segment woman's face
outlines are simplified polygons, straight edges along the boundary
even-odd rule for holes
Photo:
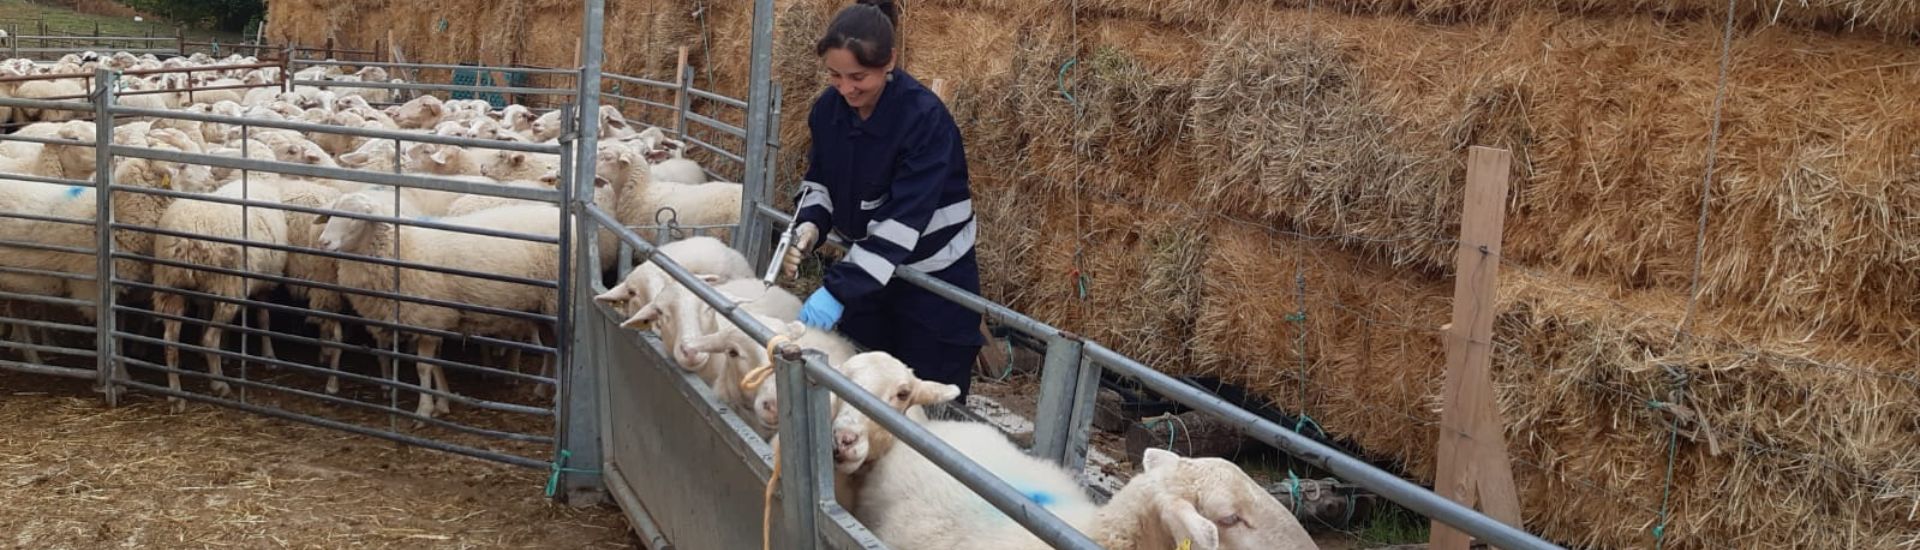
[[[891,60],[884,68],[872,68],[861,65],[850,50],[843,48],[835,48],[827,51],[823,57],[829,76],[830,85],[837,89],[850,106],[863,113],[870,111],[886,84],[886,76],[892,68]]]

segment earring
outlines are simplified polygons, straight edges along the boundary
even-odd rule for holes
[[[893,82],[894,80],[894,74],[890,72],[886,74],[886,81],[889,82]]]

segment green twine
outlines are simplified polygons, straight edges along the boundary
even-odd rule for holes
[[[436,32],[445,32],[449,26],[448,19],[442,18],[437,21],[436,26]]]
[[[558,452],[558,459],[551,464],[551,473],[544,492],[547,498],[552,498],[557,494],[559,479],[562,473],[569,473],[600,474],[599,470],[570,468],[564,466],[572,454],[568,450],[563,449]]]
[[[1291,486],[1290,492],[1294,503],[1292,510],[1296,517],[1300,516],[1303,503],[1302,492],[1300,486],[1300,480],[1295,472],[1290,467],[1288,470],[1289,482]]]
[[[1669,453],[1665,476],[1660,514],[1660,523],[1651,530],[1656,542],[1656,550],[1663,548],[1666,529],[1670,520],[1670,510],[1669,506],[1674,474],[1674,466],[1677,454],[1678,417],[1670,415],[1670,426]],[[1656,400],[1648,400],[1648,407],[1657,410],[1666,407],[1666,404]]]
[[[1084,273],[1080,273],[1076,272],[1076,285],[1080,299],[1083,300],[1087,299],[1089,294],[1088,287],[1087,278]]]
[[[1305,322],[1307,318],[1305,312],[1296,312],[1288,314],[1284,318],[1285,321],[1294,322]]]
[[[1323,436],[1326,435],[1323,428],[1309,415],[1302,411],[1296,423],[1295,431],[1305,436],[1305,428],[1309,426],[1313,427],[1315,431]]]
[[[1001,375],[997,378],[996,382],[1004,382],[1009,378],[1015,369],[1015,364],[1014,349],[1011,343],[1011,337],[1003,339],[1006,350],[1006,364]]]
[[[1060,67],[1057,77],[1057,83],[1059,91],[1075,108],[1077,113],[1080,108],[1078,101],[1067,88],[1065,80],[1067,72],[1077,63],[1077,58],[1070,58]]]

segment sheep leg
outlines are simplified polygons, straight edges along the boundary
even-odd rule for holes
[[[434,390],[436,376],[434,372],[435,366],[428,362],[419,360],[419,358],[435,358],[440,344],[438,337],[419,336],[417,342],[416,352],[419,357],[415,361],[420,386],[424,390]],[[434,417],[436,398],[425,391],[421,391],[416,414],[422,417],[430,418]],[[424,422],[416,419],[414,427],[419,428],[424,427]]]
[[[259,335],[262,343],[263,356],[268,359],[278,360],[277,355],[274,350],[273,338],[271,336],[271,317],[270,310],[264,307],[256,307],[259,328],[267,331]],[[269,368],[278,369],[277,365],[268,364]]]
[[[395,379],[392,363],[392,359],[385,355],[377,355],[377,361],[381,370],[381,378],[386,381]],[[391,351],[390,340],[386,332],[376,330],[371,331],[375,340],[377,349],[385,351]],[[383,394],[390,394],[394,391],[392,385],[381,385]]]
[[[164,350],[165,363],[168,369],[167,377],[170,390],[182,391],[179,373],[179,348],[174,344],[178,341],[181,329],[181,322],[174,318],[162,317],[163,339],[167,344]],[[155,293],[152,306],[157,314],[176,317],[184,315],[186,304],[183,296],[166,293]],[[171,403],[174,413],[183,412],[185,408],[185,401],[176,396],[169,396],[167,400]]]
[[[323,338],[337,345],[343,341],[342,324],[336,321],[322,320],[320,330]],[[322,359],[328,363],[330,370],[338,373],[340,360],[343,350],[337,347],[328,346],[321,349]],[[330,395],[337,395],[339,390],[339,379],[337,375],[329,375],[325,391]]]
[[[541,364],[540,375],[544,377],[549,376],[552,363],[552,356],[547,354],[541,354]],[[549,397],[552,389],[548,384],[535,382],[534,395],[543,399]],[[532,336],[533,344],[537,346],[544,346],[543,340],[539,332],[535,331]]]
[[[214,352],[222,349],[223,332],[218,325],[231,322],[239,312],[240,306],[223,302],[216,302],[208,325],[203,334],[202,345],[210,350],[205,353],[209,372],[217,378],[210,383],[210,389],[218,396],[225,397],[231,394],[231,388],[226,382],[216,379],[224,376],[221,356]]]

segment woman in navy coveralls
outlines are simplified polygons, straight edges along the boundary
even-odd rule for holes
[[[894,63],[894,25],[898,10],[890,0],[864,0],[839,12],[816,47],[832,84],[814,102],[808,119],[812,140],[808,169],[799,196],[794,244],[782,261],[790,277],[804,252],[816,245],[823,230],[836,233],[851,246],[845,258],[827,268],[822,286],[806,299],[800,321],[814,327],[833,328],[869,350],[887,352],[908,364],[921,379],[956,385],[961,389],[961,403],[969,393],[973,362],[985,339],[979,331],[980,315],[902,280],[894,271],[904,265],[977,294],[978,272],[974,250],[977,227],[971,208],[968,174],[960,132],[941,100]]]

